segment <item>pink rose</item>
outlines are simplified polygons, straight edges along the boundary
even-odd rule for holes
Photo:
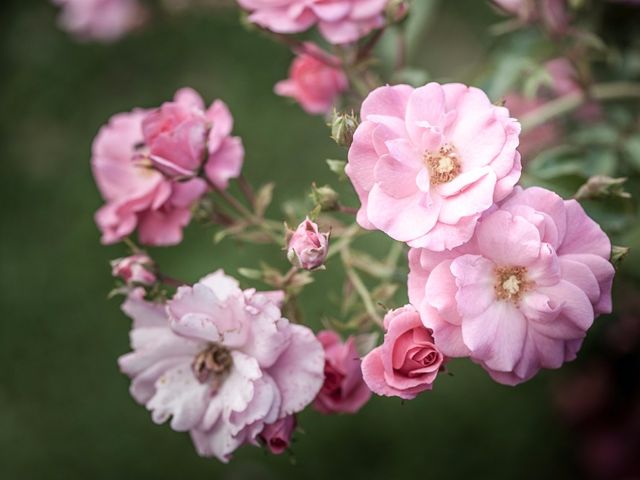
[[[171,178],[189,178],[197,175],[203,164],[206,175],[217,188],[223,189],[227,187],[229,179],[239,176],[244,158],[244,149],[240,138],[230,136],[233,125],[233,120],[227,106],[220,100],[216,100],[207,110],[201,97],[191,88],[183,88],[177,92],[172,102],[168,102],[147,114],[142,125],[145,145],[149,148],[148,156],[155,168]]]
[[[341,44],[353,42],[366,35],[374,29],[382,27],[384,23],[383,13],[388,0],[247,0],[237,0],[241,7],[251,12],[248,20],[274,32],[287,34],[302,32],[317,24],[320,32],[329,43],[336,44]]]
[[[131,30],[139,26],[146,20],[147,12],[136,0],[53,0],[54,4],[59,5],[62,9],[59,19],[60,26],[82,40],[97,40],[105,42],[115,41]]]
[[[287,257],[293,265],[308,270],[317,269],[323,265],[328,253],[329,233],[320,233],[317,224],[313,222],[307,217],[297,228],[291,235],[288,241],[288,246]]]
[[[111,262],[113,276],[121,278],[127,285],[151,285],[156,282],[156,276],[154,272],[154,263],[148,255],[144,254],[136,254],[134,255],[117,259]]]
[[[291,97],[295,99],[305,111],[311,114],[324,114],[330,111],[340,93],[346,90],[348,86],[348,81],[346,76],[340,68],[332,66],[318,59],[316,55],[324,56],[329,60],[333,60],[337,65],[339,61],[336,57],[327,56],[316,45],[305,43],[306,52],[315,51],[317,55],[310,53],[301,53],[294,60],[289,71],[289,78],[278,82],[275,86],[275,91],[278,95]]]
[[[513,385],[529,380],[542,368],[558,368],[566,361],[574,359],[590,326],[598,314],[611,312],[611,288],[614,270],[609,261],[611,246],[606,235],[575,200],[564,201],[553,192],[535,187],[524,190],[519,187],[495,210],[482,217],[472,241],[450,252],[432,252],[425,249],[412,249],[409,254],[410,271],[408,284],[410,302],[418,308],[425,326],[433,330],[433,335],[441,351],[449,357],[468,357],[482,365],[496,382]]]
[[[520,127],[505,108],[493,105],[485,93],[476,88],[462,85],[430,83],[418,89],[405,85],[379,87],[368,95],[361,107],[361,122],[356,131],[348,155],[346,171],[361,201],[357,219],[362,228],[381,230],[393,238],[413,246],[438,250],[451,249],[469,240],[482,213],[511,192],[521,173],[520,154],[516,151]]]
[[[323,346],[325,352],[324,383],[314,403],[314,407],[319,411],[326,414],[337,413],[356,413],[370,398],[371,392],[364,382],[362,377],[360,357],[356,349],[354,337],[350,337],[343,343],[336,332],[326,330],[318,333],[317,337]]]
[[[397,396],[408,400],[416,397],[418,393],[432,389],[432,385],[444,363],[445,358],[435,343],[430,331],[423,324],[418,313],[413,307],[409,305],[398,309],[389,311],[384,319],[385,333],[383,344],[373,350],[362,360],[362,371],[364,380],[371,390],[378,395],[391,396]]]
[[[96,221],[102,233],[102,242],[106,244],[116,243],[132,233],[137,228],[140,242],[149,245],[170,245],[179,243],[182,238],[182,229],[189,223],[191,216],[190,208],[207,190],[206,182],[197,178],[186,182],[173,182],[152,168],[151,162],[140,157],[145,151],[141,126],[147,111],[138,109],[128,113],[121,113],[113,116],[107,125],[102,127],[93,143],[92,164],[93,173],[99,189],[106,203],[96,214]]]
[[[289,415],[271,424],[266,425],[259,436],[271,453],[278,455],[282,453],[289,448],[290,443],[293,432],[295,430],[297,422],[295,415]]]
[[[141,288],[132,292],[122,308],[134,321],[131,337],[133,351],[121,357],[119,363],[121,370],[132,378],[131,392],[135,399],[151,410],[153,422],[162,423],[171,418],[170,425],[175,431],[189,431],[199,455],[214,456],[225,463],[234,450],[245,443],[255,443],[265,427],[300,411],[313,401],[322,385],[324,360],[322,347],[311,330],[282,318],[279,306],[274,301],[274,297],[251,290],[242,291],[235,280],[218,271],[207,276],[193,286],[181,286],[166,306],[144,301]]]
[[[192,178],[205,160],[204,173],[211,184],[220,189],[226,189],[229,179],[240,175],[244,152],[240,138],[230,136],[233,120],[226,106],[217,99],[205,113],[203,101],[196,92],[190,89],[181,89],[176,94],[174,101],[152,111],[137,109],[132,112],[115,115],[106,126],[102,127],[93,144],[92,166],[95,179],[106,203],[96,214],[96,221],[102,233],[102,242],[108,244],[118,242],[138,229],[139,242],[150,245],[172,245],[181,242],[183,229],[191,220],[191,208],[208,190],[207,184],[202,178]],[[177,177],[187,178],[187,181],[177,181]]]

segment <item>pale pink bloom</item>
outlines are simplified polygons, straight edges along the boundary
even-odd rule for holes
[[[493,0],[493,3],[506,13],[512,15],[516,16],[522,21],[526,23],[531,23],[539,21],[552,33],[559,34],[565,33],[569,25],[571,18],[569,12],[569,7],[566,0]]]
[[[472,241],[450,252],[433,252],[423,249],[412,249],[409,254],[409,299],[418,309],[425,325],[432,330],[438,346],[448,357],[469,357],[483,366],[497,382],[514,385],[532,378],[541,368],[558,368],[566,361],[573,360],[596,316],[611,311],[611,288],[614,270],[609,261],[611,245],[606,235],[575,200],[564,201],[553,192],[536,187],[523,190],[519,187],[495,210],[482,216]]]
[[[147,254],[141,253],[117,259],[111,262],[112,272],[112,276],[121,278],[127,285],[151,285],[156,282],[156,276],[154,272],[154,264],[152,260]]]
[[[259,436],[260,440],[264,443],[271,453],[278,455],[282,453],[288,449],[290,444],[292,435],[296,427],[297,421],[295,415],[289,415],[271,424],[266,425]]]
[[[314,25],[318,26],[320,32],[329,43],[336,44],[341,44],[353,42],[366,35],[374,29],[382,27],[384,23],[383,13],[388,0],[237,0],[241,7],[251,12],[249,16],[250,21],[274,32],[287,34],[305,31]]]
[[[314,114],[324,114],[329,112],[340,94],[347,89],[348,85],[347,77],[339,67],[331,65],[327,62],[333,61],[337,66],[339,62],[337,58],[325,54],[316,46],[307,42],[305,46],[305,52],[300,53],[294,60],[289,71],[289,78],[278,82],[275,86],[275,92],[279,95],[294,98],[307,113]],[[318,56],[326,57],[326,61],[318,60]]]
[[[363,358],[362,371],[365,382],[375,394],[387,396],[397,396],[404,399],[412,399],[422,392],[430,389],[446,359],[435,342],[429,329],[425,328],[418,312],[412,306],[408,305],[401,308],[389,311],[384,319],[385,334],[383,344],[373,350]]]
[[[323,346],[325,352],[324,383],[314,403],[314,407],[319,411],[326,414],[339,413],[355,413],[367,403],[372,393],[362,379],[361,360],[356,348],[354,337],[350,337],[344,343],[335,331],[325,330],[318,333],[317,337]]]
[[[170,425],[175,431],[189,431],[199,454],[205,456],[214,456],[226,463],[234,450],[245,443],[257,444],[257,438],[266,426],[300,411],[312,402],[323,383],[324,351],[311,330],[282,318],[278,304],[282,297],[239,288],[237,281],[219,271],[205,277],[193,286],[181,286],[166,306],[145,301],[140,290],[133,291],[122,308],[134,321],[131,337],[132,352],[121,357],[119,363],[121,370],[132,378],[131,392],[135,399],[151,410],[153,422],[162,423],[171,418]]]
[[[147,14],[146,9],[136,0],[53,0],[53,3],[62,8],[59,19],[61,27],[83,40],[97,40],[105,42],[115,41],[133,29],[139,26],[146,20]]]
[[[361,123],[355,132],[348,156],[346,171],[361,201],[356,221],[364,228],[381,230],[393,238],[413,246],[438,250],[451,249],[469,240],[482,213],[511,192],[521,173],[520,155],[517,151],[520,124],[510,117],[506,108],[493,105],[483,91],[460,84],[444,84],[431,83],[417,89],[404,85],[379,87],[368,95],[361,107]]]
[[[191,88],[182,88],[176,93],[173,101],[165,103],[161,107],[150,112],[145,118],[142,125],[144,141],[149,149],[149,157],[155,168],[169,177],[178,178],[188,178],[196,176],[204,163],[204,173],[216,187],[222,189],[227,188],[229,180],[240,175],[244,157],[244,149],[240,138],[230,136],[233,125],[233,118],[224,102],[216,99],[207,110],[201,96]]]
[[[102,243],[109,244],[117,242],[137,230],[140,243],[151,245],[171,245],[179,243],[182,238],[182,230],[191,220],[191,207],[205,192],[207,188],[206,183],[201,179],[194,179],[184,182],[173,182],[152,167],[151,163],[145,156],[146,149],[143,142],[142,123],[147,111],[137,109],[129,113],[122,113],[114,115],[107,125],[102,127],[93,143],[92,162],[93,173],[99,189],[106,203],[96,214],[96,221],[102,233]]]
[[[288,241],[288,246],[287,257],[293,265],[308,270],[317,269],[323,265],[328,253],[329,243],[329,234],[319,232],[318,225],[307,217],[296,229],[291,235]]]

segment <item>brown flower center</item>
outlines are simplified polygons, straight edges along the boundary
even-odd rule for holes
[[[449,182],[459,175],[461,167],[457,152],[453,146],[449,144],[445,144],[439,148],[437,152],[426,152],[424,156],[424,163],[429,171],[431,185],[437,185]]]
[[[200,383],[211,382],[212,389],[217,390],[228,373],[232,365],[232,359],[231,352],[225,347],[216,343],[212,343],[195,357],[192,363],[192,371]]]
[[[518,267],[497,267],[495,271],[496,275],[496,282],[494,288],[498,299],[503,300],[507,300],[517,304],[522,294],[531,286],[526,277],[527,273],[526,267]]]

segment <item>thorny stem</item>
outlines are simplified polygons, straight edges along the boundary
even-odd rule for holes
[[[347,249],[341,249],[341,257],[346,274],[362,301],[366,311],[370,317],[378,326],[383,327],[383,321],[378,313],[367,288],[351,263]]]
[[[600,101],[615,100],[625,98],[640,98],[640,84],[628,82],[614,82],[594,85],[585,92],[575,92],[558,98],[547,103],[521,118],[522,129],[523,133],[541,125],[555,118],[572,112],[590,100]]]

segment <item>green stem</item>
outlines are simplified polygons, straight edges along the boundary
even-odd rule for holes
[[[352,266],[349,257],[349,255],[346,249],[341,249],[341,257],[347,276],[361,299],[364,305],[366,311],[370,317],[378,326],[383,327],[383,321],[378,313],[371,297],[364,283],[356,271]]]
[[[557,117],[573,112],[589,100],[602,101],[614,100],[626,98],[640,98],[640,84],[628,82],[613,82],[611,83],[597,84],[592,86],[587,92],[580,91],[569,94],[548,102],[520,119],[523,134]]]

